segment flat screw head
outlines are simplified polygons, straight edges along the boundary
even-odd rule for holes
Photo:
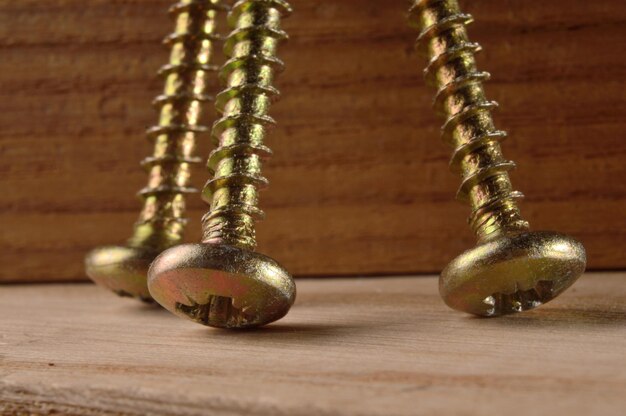
[[[446,304],[454,309],[481,316],[497,316],[520,312],[534,308],[555,298],[572,285],[585,270],[586,260],[585,250],[581,243],[567,236],[552,232],[526,232],[517,234],[501,236],[483,243],[463,253],[449,264],[442,273],[439,282],[439,291]]]
[[[148,287],[153,298],[166,309],[177,315],[211,327],[226,328],[247,328],[261,326],[275,321],[285,316],[295,301],[296,289],[294,281],[287,271],[274,260],[261,254],[229,245],[207,244],[187,244],[167,249],[153,263],[148,274]]]
[[[85,260],[86,272],[90,279],[99,285],[109,289],[121,296],[135,297],[147,302],[152,301],[148,290],[146,277],[151,262],[158,256],[159,252],[148,248],[137,248],[122,246],[104,246],[95,249],[88,253]]]

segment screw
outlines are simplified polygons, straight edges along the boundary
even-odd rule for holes
[[[209,157],[207,165],[213,177],[205,186],[202,197],[210,204],[210,209],[203,219],[203,239],[201,244],[182,245],[167,250],[156,259],[150,268],[148,283],[150,292],[156,301],[173,313],[208,326],[227,328],[243,328],[264,325],[284,317],[295,300],[295,285],[288,272],[272,259],[256,252],[255,221],[263,217],[263,213],[258,207],[258,190],[268,182],[261,174],[261,162],[272,153],[263,143],[267,128],[275,122],[268,115],[271,99],[279,93],[272,85],[275,74],[284,65],[276,56],[278,44],[288,36],[280,27],[281,18],[291,12],[290,6],[284,0],[244,0],[235,3],[228,17],[229,24],[235,30],[227,37],[224,50],[229,59],[222,68],[221,76],[228,87],[216,97],[216,109],[224,116],[213,125],[212,135],[217,147]]]
[[[514,163],[503,158],[500,143],[506,136],[505,132],[496,130],[490,113],[498,104],[486,99],[482,83],[490,77],[488,73],[477,70],[474,54],[481,49],[479,45],[468,40],[466,25],[473,20],[470,15],[462,13],[456,0],[419,0],[413,2],[410,12],[411,20],[421,31],[418,40],[422,52],[430,58],[425,74],[427,81],[438,88],[434,107],[447,118],[442,130],[444,140],[455,148],[450,166],[463,177],[457,197],[470,204],[472,211],[469,222],[478,239],[478,245],[457,257],[442,272],[439,282],[440,295],[451,308],[482,316],[494,316],[524,311],[538,306],[556,297],[573,284],[584,271],[586,260],[583,245],[570,237],[552,232],[531,232],[516,203],[523,195],[512,188],[508,173],[515,167]]]
[[[213,56],[215,42],[219,40],[216,30],[216,19],[218,12],[227,10],[220,0],[183,0],[171,7],[169,13],[176,17],[176,31],[163,40],[171,49],[170,61],[158,72],[165,80],[164,92],[153,101],[160,112],[159,124],[147,131],[147,135],[154,143],[154,154],[142,161],[142,166],[149,171],[148,185],[138,193],[144,200],[143,208],[132,235],[125,246],[107,246],[94,249],[86,256],[86,273],[93,281],[112,290],[121,296],[137,297],[145,301],[152,301],[147,286],[147,272],[150,264],[160,252],[181,242],[185,223],[185,194],[198,192],[189,185],[191,166],[202,161],[194,156],[197,134],[207,131],[206,127],[199,125],[202,104],[213,99],[207,93],[209,75],[219,69],[210,63]]]

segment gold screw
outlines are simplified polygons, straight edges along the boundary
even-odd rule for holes
[[[515,167],[514,163],[503,158],[500,143],[507,134],[495,128],[491,114],[498,104],[486,99],[482,84],[490,75],[477,69],[474,55],[481,49],[479,45],[469,41],[465,26],[473,20],[470,15],[462,13],[456,0],[417,0],[410,9],[411,20],[421,31],[418,40],[422,52],[430,58],[425,74],[428,82],[438,88],[434,107],[447,118],[442,130],[444,140],[455,148],[450,167],[462,175],[462,184],[456,197],[471,204],[472,212],[469,222],[478,239],[478,245],[462,254],[450,263],[442,273],[439,283],[441,297],[452,308],[481,316],[494,316],[524,311],[538,306],[556,297],[574,283],[585,270],[586,257],[583,245],[570,237],[552,232],[530,232],[528,223],[521,216],[516,200],[524,196],[513,189],[507,173]]]
[[[295,285],[289,273],[271,258],[255,252],[255,221],[263,217],[263,213],[258,207],[258,190],[268,182],[261,174],[261,162],[272,153],[263,143],[267,128],[275,122],[268,114],[272,98],[279,93],[272,85],[276,72],[284,66],[276,56],[278,44],[288,36],[280,27],[281,18],[291,12],[290,6],[284,0],[244,0],[236,3],[228,17],[229,24],[234,29],[225,42],[225,52],[230,58],[222,68],[221,75],[228,87],[216,97],[216,108],[224,116],[214,124],[212,134],[217,146],[208,159],[208,167],[213,177],[206,185],[203,194],[206,201],[210,203],[210,209],[203,219],[204,236],[201,244],[182,245],[167,250],[154,261],[149,272],[149,290],[156,301],[175,314],[209,326],[225,328],[241,328],[259,326],[275,321],[285,316],[295,300]]]
[[[207,93],[210,75],[219,68],[211,64],[215,43],[220,39],[216,32],[216,18],[218,13],[227,9],[220,0],[183,0],[170,8],[170,14],[176,17],[176,30],[163,41],[171,48],[170,61],[158,73],[165,78],[164,93],[155,99],[154,104],[160,111],[159,124],[148,130],[147,135],[154,143],[154,153],[141,163],[149,172],[148,185],[138,193],[144,200],[144,206],[131,237],[125,246],[107,246],[94,249],[86,256],[86,272],[93,281],[110,289],[122,296],[137,297],[145,301],[151,300],[147,285],[147,272],[150,264],[160,252],[181,242],[185,223],[185,194],[198,192],[189,186],[191,166],[202,161],[194,155],[197,134],[207,131],[206,127],[199,125],[202,104],[213,99]]]

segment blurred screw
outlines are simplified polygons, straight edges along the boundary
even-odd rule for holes
[[[163,41],[171,48],[170,62],[161,68],[159,74],[165,78],[164,93],[155,99],[154,104],[160,111],[159,124],[148,130],[147,135],[154,143],[154,153],[141,163],[150,173],[148,184],[139,194],[144,200],[144,206],[132,236],[125,246],[107,246],[94,249],[86,256],[86,272],[92,280],[122,296],[136,297],[146,301],[151,300],[147,285],[147,274],[150,263],[160,252],[181,242],[185,223],[185,194],[198,192],[189,186],[191,166],[202,161],[194,155],[197,134],[207,131],[206,127],[199,125],[202,105],[213,98],[207,94],[210,74],[219,69],[211,63],[215,44],[220,39],[216,32],[216,18],[219,12],[228,10],[221,0],[183,0],[171,7],[170,12],[176,19],[176,30]]]

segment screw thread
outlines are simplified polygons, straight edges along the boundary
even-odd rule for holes
[[[258,191],[269,182],[261,173],[262,161],[271,155],[271,150],[264,145],[267,128],[276,123],[268,114],[272,99],[278,96],[278,92],[272,85],[276,72],[282,69],[283,63],[276,56],[279,43],[289,36],[280,28],[281,18],[292,12],[289,4],[282,0],[244,0],[236,3],[229,14],[228,21],[233,30],[227,38],[224,50],[229,59],[221,69],[221,77],[227,86],[216,98],[216,108],[222,116],[213,126],[212,137],[217,147],[210,155],[207,163],[212,179],[207,182],[202,196],[210,205],[210,211],[203,217],[204,243],[230,245],[252,250],[256,247],[255,221],[263,218],[264,213],[258,206]]]
[[[418,0],[413,2],[410,12],[411,20],[421,31],[418,40],[419,50],[430,59],[424,72],[427,82],[438,88],[434,103],[436,110],[447,118],[442,130],[444,141],[455,148],[450,164],[452,170],[462,175],[462,183],[456,198],[469,203],[473,211],[468,221],[480,241],[505,233],[525,231],[530,226],[521,216],[516,200],[523,198],[523,193],[513,190],[508,174],[516,165],[503,157],[500,144],[506,137],[506,132],[497,130],[492,119],[491,111],[497,107],[497,103],[486,98],[482,83],[490,78],[490,74],[477,69],[475,54],[481,50],[480,45],[469,40],[465,26],[473,21],[472,15],[461,13],[457,0]]]
[[[142,211],[129,241],[129,246],[142,247],[151,247],[162,250],[181,242],[186,221],[185,214],[185,194],[198,192],[189,184],[192,165],[201,163],[201,159],[195,156],[197,134],[208,131],[207,127],[200,124],[201,110],[204,103],[214,99],[207,92],[210,74],[219,69],[210,63],[213,57],[215,44],[220,38],[216,31],[216,18],[219,12],[227,9],[221,0],[183,0],[171,6],[169,13],[176,18],[175,31],[164,39],[164,44],[171,48],[169,63],[159,69],[159,75],[165,79],[164,92],[152,102],[160,113],[158,125],[147,130],[147,136],[154,144],[153,154],[142,161],[142,165],[149,173],[148,185],[138,193],[144,202]]]

